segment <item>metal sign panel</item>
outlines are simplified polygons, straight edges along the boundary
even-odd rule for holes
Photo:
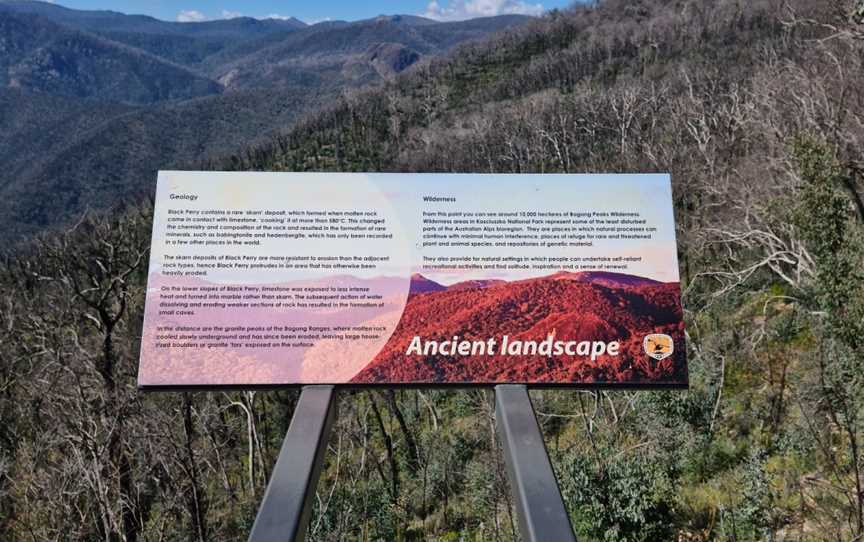
[[[163,171],[159,173],[138,382],[142,388],[246,387],[315,384],[384,385],[487,385],[503,383],[542,385],[681,387],[688,385],[670,180],[667,174],[578,175],[272,173]]]

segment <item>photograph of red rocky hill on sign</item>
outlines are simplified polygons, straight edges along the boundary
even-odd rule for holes
[[[400,382],[413,383],[502,382],[616,384],[622,383],[679,386],[687,386],[684,334],[679,284],[662,282],[631,275],[607,272],[562,272],[547,276],[510,282],[499,280],[468,280],[445,286],[418,274],[412,275],[410,296],[396,330],[381,351],[368,366],[352,379],[352,383]],[[644,349],[645,338],[653,334],[669,337],[674,346],[666,356],[657,359]],[[410,353],[412,341],[423,342],[435,341],[436,352],[425,349],[423,354]],[[465,356],[456,351],[460,342],[472,351]],[[594,355],[596,345],[603,345],[604,353]],[[552,352],[543,351],[544,340]],[[488,340],[494,340],[491,356]],[[556,343],[561,353],[555,356]],[[480,342],[486,342],[481,353]]]

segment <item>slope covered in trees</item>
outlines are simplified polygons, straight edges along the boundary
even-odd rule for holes
[[[0,241],[16,240],[53,226],[68,224],[87,209],[101,209],[151,192],[156,170],[190,168],[205,158],[226,154],[290,127],[297,117],[344,89],[391,78],[425,56],[440,54],[454,45],[530,20],[524,16],[501,16],[449,23],[409,16],[386,16],[355,22],[337,21],[308,25],[296,20],[237,18],[192,23],[166,22],[149,17],[106,11],[83,11],[35,1],[1,0],[0,9],[0,106],[13,105],[0,119],[1,138],[15,142],[0,147]]]
[[[218,83],[189,69],[153,55],[92,34],[65,27],[32,15],[9,12],[0,3],[0,35],[2,39],[0,62],[0,86],[59,96],[74,97],[132,104],[146,104],[169,100],[186,99],[220,92],[222,87]]]
[[[415,68],[379,89],[350,92],[279,139],[219,162],[212,167],[297,170],[596,171],[671,171],[674,186],[692,387],[687,393],[542,391],[532,394],[576,532],[586,540],[854,540],[864,535],[864,360],[864,213],[862,180],[864,5],[837,1],[609,0],[593,7],[551,14],[540,21]],[[6,257],[0,272],[0,530],[13,539],[234,539],[247,533],[296,400],[295,392],[140,395],[134,388],[151,215],[146,205],[83,221],[64,235],[49,236]],[[514,540],[518,537],[494,435],[491,396],[486,390],[346,392],[330,446],[308,537],[312,540]]]

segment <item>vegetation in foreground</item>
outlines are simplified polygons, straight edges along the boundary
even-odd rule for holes
[[[534,24],[421,66],[384,87],[351,93],[271,144],[249,150],[212,167],[297,170],[576,171],[670,171],[673,177],[692,374],[690,392],[605,392],[545,391],[532,394],[576,532],[585,540],[861,540],[864,535],[864,419],[864,205],[862,199],[864,5],[845,2],[607,0],[593,7],[552,14]],[[83,220],[65,234],[46,237],[5,257],[0,272],[0,530],[10,540],[241,540],[249,528],[296,400],[294,391],[142,395],[134,389],[150,222],[147,204]],[[344,393],[308,535],[311,540],[513,540],[518,537],[495,437],[489,391],[411,391]]]

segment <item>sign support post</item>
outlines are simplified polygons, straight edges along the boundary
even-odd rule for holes
[[[304,541],[312,509],[317,484],[323,464],[327,444],[337,410],[336,391],[334,385],[309,385],[303,389],[249,538],[249,542]],[[576,541],[526,386],[505,384],[495,386],[496,428],[504,453],[508,480],[516,506],[521,538],[527,542],[554,541]]]
[[[496,414],[496,429],[504,452],[507,476],[516,507],[521,537],[527,542],[536,542],[553,540],[563,542],[576,540],[536,418],[526,385],[496,385],[495,390]]]
[[[336,416],[337,406],[335,386],[329,385],[311,385],[302,387],[301,394],[265,493],[249,538],[249,542],[300,541],[304,540],[314,501],[317,483],[320,475],[333,422]]]

